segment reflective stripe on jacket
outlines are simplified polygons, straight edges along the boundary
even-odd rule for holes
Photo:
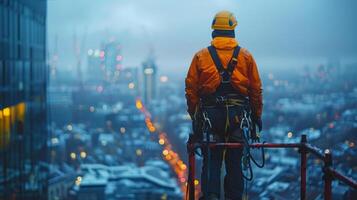
[[[221,83],[221,78],[207,48],[204,48],[195,54],[187,74],[185,81],[186,86],[185,90],[188,108],[188,112],[192,116],[199,101],[200,96],[213,93]],[[257,67],[254,58],[245,48],[241,48],[238,58],[238,63],[232,74],[231,83],[234,88],[243,95],[249,97],[254,116],[261,117],[262,111],[262,86]],[[234,38],[222,37],[216,37],[212,40],[211,44],[217,49],[218,55],[224,67],[226,68],[228,63],[231,58],[234,48],[239,44]]]

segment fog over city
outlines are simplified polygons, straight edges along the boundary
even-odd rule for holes
[[[238,1],[222,0],[175,1],[157,0],[149,1],[141,0],[137,1],[125,0],[49,0],[48,5],[48,43],[49,51],[53,51],[56,35],[58,39],[59,57],[64,58],[59,61],[64,68],[73,68],[74,57],[72,53],[73,39],[74,34],[85,39],[85,47],[94,48],[110,37],[114,37],[120,41],[123,46],[123,64],[127,66],[137,66],[148,56],[149,51],[153,50],[158,62],[159,69],[167,73],[178,72],[180,76],[185,75],[188,66],[191,61],[193,53],[208,45],[211,39],[211,25],[213,14],[220,10],[229,10],[235,13],[238,19],[237,38],[242,47],[246,47],[252,52],[262,69],[283,69],[308,65],[315,65],[330,59],[339,59],[343,63],[356,62],[357,51],[355,47],[357,43],[357,27],[353,19],[357,18],[357,2],[352,0],[341,1],[333,0],[288,0],[254,1],[242,0]]]

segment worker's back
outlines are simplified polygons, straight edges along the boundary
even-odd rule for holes
[[[188,72],[186,80],[186,94],[188,106],[188,111],[191,115],[193,114],[201,96],[209,95],[210,94],[215,93],[221,82],[221,77],[213,60],[209,52],[208,48],[204,48],[195,54]],[[262,94],[261,83],[256,64],[251,54],[245,48],[241,48],[237,58],[237,65],[234,69],[231,76],[231,84],[234,89],[242,95],[249,97],[253,112],[257,116],[261,116],[262,108]],[[225,37],[214,37],[211,43],[212,45],[217,51],[218,56],[224,68],[226,68],[232,56],[233,50],[238,44],[235,38]]]
[[[186,96],[189,114],[193,120],[194,131],[196,135],[204,132],[212,137],[215,142],[243,142],[242,126],[249,126],[248,129],[255,132],[250,124],[255,124],[261,129],[262,125],[261,121],[262,107],[262,94],[261,83],[256,64],[251,54],[245,49],[240,47],[235,38],[234,29],[237,23],[232,13],[225,11],[218,13],[215,17],[212,24],[213,31],[212,34],[213,39],[210,46],[199,51],[194,56],[185,81],[186,85]],[[220,175],[222,163],[224,159],[227,173],[224,182],[225,195],[226,199],[242,199],[244,185],[241,167],[242,149],[229,149],[215,148],[211,150],[207,149],[202,149],[204,159],[201,178],[201,185],[203,193],[203,199],[218,199],[220,196]],[[201,134],[196,138],[202,138]],[[256,138],[255,134],[252,138]]]

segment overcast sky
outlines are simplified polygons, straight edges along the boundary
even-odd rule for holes
[[[147,58],[149,51],[153,49],[161,72],[181,72],[184,76],[194,53],[200,49],[209,45],[211,38],[211,31],[210,27],[212,18],[216,12],[224,9],[234,12],[237,17],[238,23],[236,35],[240,45],[247,48],[256,58],[258,65],[261,69],[272,69],[300,67],[307,65],[314,65],[324,62],[328,59],[340,59],[342,63],[356,62],[357,56],[357,22],[357,1],[350,0],[228,0],[135,0],[48,0],[48,44],[50,53],[54,51],[55,36],[58,36],[59,65],[64,68],[70,68],[74,66],[73,34],[85,39],[84,48],[99,48],[101,42],[106,42],[109,38],[116,37],[122,44],[123,48],[124,66],[139,66]]]

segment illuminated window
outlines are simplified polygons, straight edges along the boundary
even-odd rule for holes
[[[144,73],[148,75],[153,74],[154,71],[153,68],[146,68],[145,70],[144,68]]]

